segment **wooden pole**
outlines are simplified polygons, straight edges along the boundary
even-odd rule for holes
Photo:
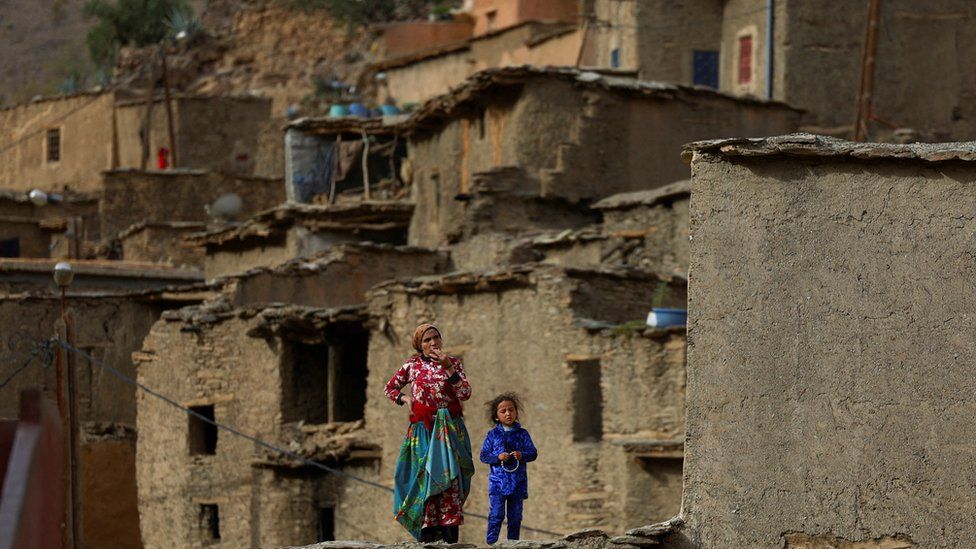
[[[861,72],[858,93],[857,111],[854,132],[854,141],[863,141],[867,134],[867,123],[872,111],[872,99],[877,48],[877,39],[879,27],[880,0],[869,0],[868,16],[865,34],[865,41],[862,53]]]
[[[175,145],[174,126],[172,107],[171,103],[170,88],[168,82],[168,73],[166,57],[166,53],[164,48],[161,44],[160,49],[162,76],[162,80],[168,125],[168,133],[170,160],[169,167],[174,169],[177,165],[177,153]]]
[[[155,63],[151,59],[150,64],[149,86],[147,90],[146,103],[143,124],[143,129],[142,156],[140,166],[142,171],[146,171],[151,153],[150,148],[152,120],[152,113],[154,102],[155,85],[156,77]]]
[[[368,135],[364,131],[362,134],[362,138],[364,145],[362,156],[362,166],[364,190],[364,200],[370,200],[371,194],[368,166],[368,159],[370,148],[370,143]]]

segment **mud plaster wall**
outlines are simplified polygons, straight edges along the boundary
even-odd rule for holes
[[[684,508],[692,541],[701,547],[779,546],[786,532],[836,536],[853,542],[904,533],[921,547],[968,545],[976,541],[971,515],[974,451],[968,441],[973,437],[974,383],[970,368],[976,357],[969,334],[973,333],[973,243],[976,236],[976,172],[970,164],[906,162],[803,162],[792,159],[734,163],[705,155],[693,161],[687,429]]]
[[[968,140],[976,136],[976,110],[973,99],[976,87],[976,70],[968,61],[976,52],[976,37],[969,31],[976,16],[976,7],[966,0],[939,0],[922,4],[908,0],[893,0],[883,4],[880,14],[874,88],[872,98],[875,114],[884,121],[870,123],[872,134],[881,135],[890,131],[886,124],[917,129],[930,141]],[[852,126],[855,120],[861,56],[868,10],[867,3],[851,2],[827,11],[815,0],[777,1],[774,44],[774,97],[811,113],[816,123],[825,126]],[[765,0],[734,0],[726,3],[722,56],[722,90],[760,95],[765,93],[766,67]],[[736,35],[750,27],[754,29],[754,87],[740,90],[735,84],[737,52]],[[831,81],[831,86],[816,85],[823,81]]]
[[[97,191],[101,185],[100,172],[112,167],[113,119],[114,93],[86,94],[66,98],[43,101],[0,110],[0,188],[27,191],[36,188],[51,191],[68,189],[81,192]],[[47,133],[48,129],[61,129],[61,157],[59,162],[47,162]]]
[[[515,390],[524,398],[524,426],[529,430],[540,453],[539,460],[529,465],[529,492],[523,525],[566,533],[588,526],[622,527],[620,518],[611,512],[622,504],[605,502],[624,481],[615,475],[612,479],[601,461],[605,455],[619,463],[623,458],[619,451],[600,443],[573,442],[574,377],[571,359],[609,351],[610,344],[596,343],[571,324],[573,317],[569,292],[578,285],[552,270],[538,276],[538,284],[533,287],[467,294],[418,297],[402,293],[375,292],[370,299],[370,313],[383,316],[395,341],[375,329],[370,340],[366,425],[371,438],[383,447],[383,460],[368,479],[389,485],[407,423],[406,411],[386,399],[382,389],[393,374],[411,353],[409,339],[416,324],[433,319],[443,330],[447,352],[462,357],[474,395],[465,405],[466,422],[476,456],[488,429],[483,403],[502,391]],[[408,534],[392,520],[390,495],[368,487],[351,484],[343,499],[360,502],[346,519],[370,527],[376,540],[390,542],[409,538]],[[476,459],[476,471],[466,511],[487,514],[487,468]],[[618,343],[616,360],[626,360],[625,356],[661,356],[671,354],[656,349],[624,339]],[[480,543],[484,535],[485,521],[469,516],[461,530],[462,541]],[[544,535],[523,530],[523,539],[548,539]],[[606,381],[616,387],[622,378],[610,376]],[[606,497],[597,499],[594,511],[592,495],[595,490]],[[613,421],[621,421],[615,409],[611,414]],[[660,421],[647,418],[649,428]]]
[[[527,174],[523,191],[571,200],[595,199],[621,192],[653,188],[688,176],[688,168],[680,159],[681,145],[693,140],[721,136],[760,136],[793,131],[797,114],[782,108],[741,104],[725,97],[697,97],[688,101],[629,98],[624,95],[593,90],[580,90],[565,81],[529,81],[521,90],[509,89],[494,95],[483,111],[475,111],[447,124],[436,133],[412,137],[410,155],[414,168],[413,198],[416,205],[409,233],[410,244],[432,247],[456,240],[463,231],[464,204],[454,199],[457,194],[471,192],[474,174],[505,166],[519,166]],[[558,144],[548,137],[554,135],[565,136]]]
[[[210,221],[204,208],[223,194],[236,193],[244,200],[239,218],[243,219],[284,202],[285,190],[283,181],[274,179],[236,177],[210,172],[156,172],[114,171],[104,174],[105,194],[101,204],[102,235],[111,235],[141,221]]]
[[[206,279],[211,280],[218,277],[230,275],[258,267],[267,267],[283,263],[296,257],[296,248],[294,231],[289,230],[283,234],[272,235],[253,243],[240,244],[236,242],[224,244],[219,247],[213,246],[208,246],[205,254],[204,269]]]
[[[281,178],[283,171],[279,169],[282,159],[275,163],[276,154],[271,150],[276,146],[283,157],[283,141],[279,130],[271,125],[271,100],[252,98],[186,98],[172,99],[173,121],[177,155],[177,168],[204,169],[227,173]],[[146,108],[145,103],[131,103],[118,107],[116,116],[119,130],[119,166],[123,168],[137,168],[141,166],[142,147],[140,136],[143,127]],[[157,150],[170,147],[167,116],[164,101],[157,100],[152,111],[149,168],[157,168]],[[266,137],[269,132],[277,136],[277,144]]]
[[[159,226],[150,226],[133,233],[121,240],[124,260],[158,262],[181,267],[191,267],[202,268],[204,261],[204,252],[201,248],[185,245],[182,239],[184,235],[201,230],[200,227],[186,228]]]
[[[360,251],[353,249],[345,251],[341,258],[312,268],[310,263],[304,268],[285,273],[262,271],[241,277],[237,282],[231,301],[237,307],[260,303],[287,302],[316,307],[336,307],[349,306],[364,302],[366,291],[371,287],[381,282],[411,276],[435,274],[449,270],[449,262],[445,256],[432,253],[406,253],[393,250],[370,250]]]
[[[689,84],[693,84],[693,55],[696,50],[707,51],[719,51],[722,22],[722,0],[685,0],[678,2],[671,0],[636,1],[635,21],[639,28],[635,38],[639,77],[645,80],[656,80]]]
[[[83,544],[89,547],[110,547],[140,549],[142,545],[140,534],[135,475],[135,441],[131,439],[115,439],[89,440],[82,445],[80,458],[81,476],[80,484],[83,496],[81,509]]]

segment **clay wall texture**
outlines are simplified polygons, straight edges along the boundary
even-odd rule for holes
[[[925,141],[952,141],[973,139],[976,135],[976,108],[972,99],[976,88],[976,70],[969,61],[976,52],[976,36],[969,32],[976,17],[976,6],[965,0],[939,0],[923,3],[906,0],[894,0],[881,5],[874,86],[872,97],[875,114],[881,121],[870,122],[871,135],[885,139],[893,127],[918,129]],[[813,123],[826,128],[853,127],[861,68],[861,57],[869,4],[856,2],[840,4],[833,9],[823,9],[823,4],[814,0],[792,0],[788,2],[776,2],[774,48],[773,97],[809,112]],[[722,37],[721,89],[736,93],[765,96],[767,59],[765,0],[728,0],[725,4]],[[753,30],[754,76],[752,85],[741,87],[735,83],[737,56],[736,36]],[[830,86],[818,85],[825,81],[831,82]]]
[[[579,387],[574,368],[597,368],[601,372],[603,424],[597,427],[606,439],[647,436],[651,432],[672,434],[682,431],[681,392],[673,390],[683,385],[683,335],[648,338],[637,335],[593,335],[573,325],[577,317],[587,316],[620,323],[623,300],[640,301],[656,284],[613,279],[621,287],[619,295],[607,295],[605,277],[566,276],[561,269],[548,268],[535,272],[530,286],[454,294],[424,295],[380,287],[371,294],[370,311],[386,325],[385,334],[374,331],[370,341],[366,425],[369,436],[383,447],[383,460],[367,479],[389,484],[407,422],[404,410],[386,399],[382,387],[410,354],[408,339],[417,323],[432,320],[442,328],[447,352],[462,357],[474,394],[465,406],[465,417],[474,452],[478,453],[488,428],[483,403],[502,391],[517,390],[525,400],[524,422],[541,454],[538,461],[532,463],[523,525],[564,533],[591,526],[617,530],[659,519],[671,517],[677,510],[677,491],[642,493],[641,518],[623,513],[625,487],[639,477],[626,478],[620,467],[632,461],[619,447],[606,442],[574,442],[574,400]],[[389,494],[351,484],[345,498],[361,502],[349,519],[375,528],[373,539],[390,542],[409,536],[391,519]],[[487,514],[486,468],[478,461],[466,511]],[[461,530],[462,542],[482,543],[485,521],[469,516]],[[668,397],[647,399],[635,413],[632,398],[642,398],[659,391]],[[551,539],[544,535],[523,530],[523,539]],[[605,297],[600,309],[585,297]],[[670,484],[681,484],[671,468]],[[673,297],[683,299],[681,289]],[[623,313],[631,321],[635,313]]]
[[[418,103],[447,92],[473,74],[484,69],[523,65],[552,66],[571,66],[576,64],[583,36],[581,31],[570,29],[553,37],[553,24],[529,23],[523,25],[469,41],[466,47],[385,69],[386,83],[379,90],[380,101],[391,97],[401,103]]]
[[[473,112],[463,112],[435,131],[411,136],[410,158],[413,164],[413,197],[416,207],[409,234],[410,244],[433,247],[457,240],[462,235],[465,204],[454,197],[471,192],[475,174],[503,167],[517,166],[526,173],[520,192],[574,201],[597,199],[620,192],[652,188],[687,177],[687,167],[680,159],[681,145],[699,137],[720,135],[767,135],[791,130],[796,122],[796,112],[779,106],[744,103],[722,96],[696,96],[688,101],[637,97],[602,90],[580,89],[571,83],[553,78],[527,81],[523,86],[497,90]],[[550,136],[564,136],[556,143]]]
[[[115,98],[114,92],[78,95],[49,99],[0,110],[0,187],[8,190],[27,191],[36,188],[48,191],[62,191],[68,189],[78,192],[88,192],[100,189],[100,172],[113,167],[113,114]],[[60,161],[47,162],[47,133],[49,129],[60,129]]]
[[[202,268],[204,263],[204,252],[200,248],[186,245],[181,238],[185,235],[203,230],[202,224],[193,223],[188,225],[161,224],[157,225],[149,224],[139,229],[130,232],[120,239],[123,259],[129,261],[156,262],[178,267],[197,268]]]
[[[525,21],[536,20],[559,20],[569,22],[576,22],[579,14],[579,0],[551,0],[544,2],[540,2],[533,0],[475,0],[471,14],[475,18],[474,35],[481,35],[491,31],[503,29]],[[488,13],[494,13],[493,17],[489,18]]]
[[[392,23],[382,27],[383,46],[387,57],[392,57],[418,51],[437,46],[463,41],[472,36],[473,26],[470,22],[462,21],[439,21],[435,22],[412,22]]]
[[[106,172],[103,183],[105,191],[100,207],[102,225],[101,234],[107,237],[140,222],[149,221],[210,221],[204,208],[223,194],[236,193],[244,200],[240,216],[244,218],[273,207],[284,201],[285,188],[282,180],[233,176],[210,172],[180,171],[141,172],[130,170]]]
[[[970,519],[975,458],[968,440],[973,437],[974,383],[970,367],[976,358],[969,334],[973,333],[973,246],[976,171],[971,162],[952,161],[953,155],[901,160],[908,147],[860,160],[845,155],[821,156],[823,149],[809,144],[802,156],[771,153],[752,160],[701,150],[692,162],[691,228],[692,232],[684,511],[687,535],[695,547],[780,547],[789,533],[848,543],[903,536],[921,547],[973,545],[976,533]]]
[[[271,123],[271,100],[263,98],[225,97],[180,97],[172,100],[174,132],[178,161],[175,167],[210,170],[224,173],[268,177],[280,177],[284,171],[280,169],[283,162],[283,145],[280,138],[280,130]],[[146,109],[145,102],[130,102],[118,106],[116,117],[119,130],[119,166],[123,168],[139,168],[141,164],[142,146],[140,138]],[[152,111],[149,168],[157,168],[157,152],[159,148],[170,148],[166,110],[163,100],[157,100]],[[266,137],[269,132],[279,139],[273,141]],[[269,147],[278,149],[270,152]]]

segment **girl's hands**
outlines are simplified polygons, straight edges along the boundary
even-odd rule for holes
[[[522,459],[522,453],[519,451],[513,451],[511,454],[516,460],[521,461]]]
[[[510,455],[509,453],[505,452],[504,452],[500,454],[499,453],[498,458],[500,462],[504,462],[508,460]]]
[[[508,452],[504,452],[498,455],[499,461],[503,462],[507,461],[511,457],[512,457],[519,461],[523,460],[522,459],[522,453],[519,451],[514,451],[510,453]]]

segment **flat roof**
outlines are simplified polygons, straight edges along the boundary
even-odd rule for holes
[[[603,199],[593,204],[592,208],[600,210],[608,210],[627,209],[639,206],[650,206],[660,203],[670,202],[677,199],[690,196],[690,180],[681,180],[653,189],[616,194]]]
[[[266,238],[273,232],[281,232],[297,224],[301,224],[314,229],[327,230],[353,230],[357,229],[382,230],[408,226],[414,207],[411,202],[401,201],[364,201],[348,204],[323,205],[288,203],[259,213],[244,222],[224,228],[185,236],[184,241],[199,245],[220,245],[231,241],[252,238]]]
[[[976,161],[976,141],[963,142],[895,144],[855,142],[836,138],[805,133],[796,133],[787,135],[763,138],[739,138],[699,141],[686,144],[683,148],[682,158],[689,163],[695,154],[707,154],[729,158],[785,157],[798,158],[825,158],[871,160],[915,160],[927,162],[961,161],[968,162]]]

